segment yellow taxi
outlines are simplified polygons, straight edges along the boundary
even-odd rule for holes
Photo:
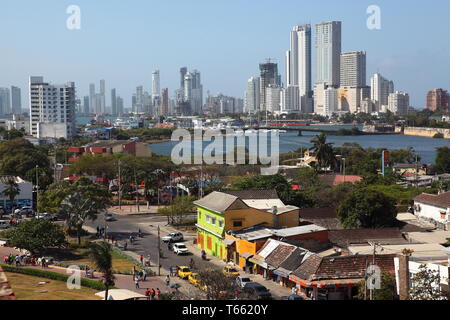
[[[191,273],[188,277],[189,282],[193,285],[196,286],[200,285],[199,284],[199,274],[197,273]]]
[[[178,276],[183,279],[188,279],[188,278],[192,273],[189,267],[185,266],[180,266],[178,269]]]
[[[238,270],[235,266],[229,265],[228,265],[224,267],[223,272],[225,275],[230,276],[236,277],[240,275],[240,274]]]

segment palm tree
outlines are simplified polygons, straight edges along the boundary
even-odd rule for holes
[[[77,192],[66,197],[61,203],[61,207],[60,214],[64,217],[69,228],[75,228],[77,233],[78,244],[81,244],[81,233],[83,226],[87,220],[94,221],[97,217],[98,213],[101,211],[101,207],[96,202],[89,198],[85,197],[80,193]]]
[[[21,191],[19,185],[18,185],[13,177],[9,177],[4,189],[2,193],[3,196],[9,197],[9,198],[11,202],[11,214],[13,214],[13,207],[14,199],[19,195]]]
[[[97,270],[103,274],[102,276],[103,280],[102,281],[105,286],[105,300],[108,300],[108,295],[109,287],[114,286],[115,282],[114,283],[115,278],[112,267],[112,250],[110,245],[106,242],[99,242],[97,243],[91,243],[90,248],[89,255],[91,259]]]
[[[332,145],[332,143],[327,143],[326,140],[327,136],[323,133],[319,135],[314,137],[311,141],[313,144],[313,148],[312,148],[316,155],[317,160],[319,165],[319,168],[334,167],[336,160]]]

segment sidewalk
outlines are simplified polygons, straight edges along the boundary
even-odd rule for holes
[[[157,214],[158,207],[164,207],[162,206],[151,206],[147,207],[147,205],[140,205],[139,208],[139,212],[138,210],[136,206],[137,205],[122,205],[120,209],[119,206],[114,206],[109,208],[108,211],[114,214],[121,215],[138,215]]]

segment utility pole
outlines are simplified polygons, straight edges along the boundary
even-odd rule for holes
[[[137,212],[141,211],[139,209],[139,205],[138,188],[136,172],[136,169],[134,168],[135,187],[136,197],[136,204]]]
[[[161,251],[160,244],[160,229],[159,224],[157,228],[158,232],[158,257],[157,261],[158,265],[158,276],[160,276],[160,271],[161,267],[160,262]]]

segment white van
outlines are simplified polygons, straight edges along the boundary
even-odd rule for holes
[[[10,221],[8,220],[0,220],[0,230],[4,230],[9,228],[10,226]]]

